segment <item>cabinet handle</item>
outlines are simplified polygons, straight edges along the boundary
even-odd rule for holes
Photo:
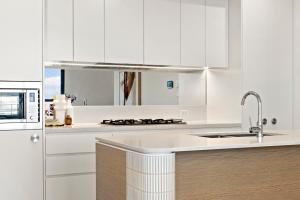
[[[41,137],[37,134],[35,134],[31,136],[31,141],[34,143],[38,143],[40,138]]]

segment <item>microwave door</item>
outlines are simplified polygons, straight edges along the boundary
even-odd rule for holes
[[[26,122],[26,98],[27,98],[26,94],[26,90],[13,90],[9,89],[11,90],[0,90],[0,123],[22,123]]]

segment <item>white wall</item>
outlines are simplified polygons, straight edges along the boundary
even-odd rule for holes
[[[292,115],[293,111],[292,106],[293,87],[292,78],[293,71],[292,62],[293,58],[292,55],[293,39],[292,35],[293,25],[293,0],[243,0],[243,89],[243,93],[252,90],[257,91],[261,96],[263,103],[263,117],[267,118],[269,122],[265,129],[288,129],[292,128]],[[247,101],[247,104],[243,110],[243,126],[249,128],[249,116],[251,116],[253,123],[257,121],[257,106],[256,99],[252,97]],[[273,118],[277,118],[278,122],[275,127],[270,123]]]
[[[72,104],[76,106],[78,105],[82,105],[85,98],[88,105],[114,105],[114,71],[106,71],[98,70],[100,71],[92,70],[84,70],[86,71],[78,70],[66,71],[65,72],[65,94],[69,94],[77,96],[78,99]]]
[[[201,106],[206,105],[206,91],[207,87],[206,82],[206,73],[204,70],[203,72],[194,74],[179,74],[179,89],[178,93],[179,97],[178,101],[179,105],[184,105]]]
[[[228,69],[211,69],[207,70],[207,120],[217,120],[240,121],[241,119],[241,105],[240,107],[241,93],[242,82],[241,75],[241,0],[229,0],[229,65]]]
[[[163,118],[167,119],[172,118],[182,118],[189,121],[206,121],[206,106],[169,106],[163,105],[165,106],[141,106],[143,107],[137,106],[74,106],[74,123],[98,123],[105,119],[126,119],[131,118],[131,119],[154,118]]]
[[[300,0],[294,0],[294,73],[293,71],[294,86],[293,90],[294,94],[294,113],[293,125],[295,129],[300,129]]]

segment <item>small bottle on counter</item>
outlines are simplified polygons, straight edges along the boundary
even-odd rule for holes
[[[65,125],[72,125],[72,117],[70,115],[66,115],[65,120]]]
[[[72,125],[72,121],[74,120],[74,111],[71,101],[71,99],[69,99],[67,100],[66,113],[66,117],[65,124],[68,125]],[[66,123],[67,122],[69,123]]]

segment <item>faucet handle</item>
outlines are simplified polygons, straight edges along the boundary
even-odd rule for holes
[[[265,117],[262,122],[263,125],[267,125],[268,121]]]

